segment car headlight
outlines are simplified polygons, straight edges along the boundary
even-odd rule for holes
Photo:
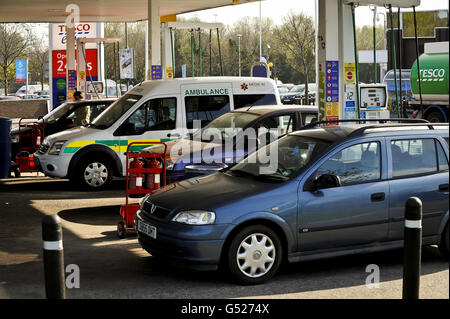
[[[174,168],[176,163],[175,159],[174,161],[171,157],[166,157],[166,170],[168,170],[172,171]]]
[[[144,202],[148,199],[149,195],[148,193],[146,196],[142,197],[139,201],[139,206],[142,206]]]
[[[183,211],[177,214],[172,220],[172,221],[185,224],[192,225],[205,225],[214,224],[215,220],[215,214],[214,212],[198,210],[191,210],[189,211]]]
[[[48,153],[50,155],[59,155],[60,152],[62,148],[66,141],[58,141],[53,144]]]
[[[15,135],[11,135],[11,143],[19,143],[19,134],[13,134]]]

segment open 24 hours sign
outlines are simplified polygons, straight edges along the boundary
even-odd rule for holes
[[[55,78],[65,78],[67,71],[67,57],[66,50],[53,50],[52,53],[52,76]],[[85,49],[86,61],[86,74],[89,78],[89,74],[93,77],[97,77],[98,73],[97,53],[98,49]],[[76,60],[78,59],[76,53]],[[81,57],[82,59],[85,57]]]

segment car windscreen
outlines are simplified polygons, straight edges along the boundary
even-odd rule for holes
[[[298,86],[294,86],[289,92],[290,93],[303,93],[305,91],[305,87],[302,85],[296,85]]]
[[[290,180],[299,175],[307,165],[313,161],[325,151],[332,143],[309,137],[293,135],[289,135],[268,145],[253,153],[229,170],[226,174],[231,174],[235,176],[249,177],[271,182],[282,182]]]
[[[92,124],[89,124],[89,127],[101,129],[105,129],[110,127],[112,125],[119,119],[143,97],[140,95],[130,94],[126,94],[114,103],[95,119]]]
[[[63,116],[72,108],[76,105],[72,102],[66,102],[60,105],[49,113],[44,116],[43,118],[45,122],[46,123],[54,123],[57,121]],[[42,123],[42,119],[37,122]]]
[[[289,91],[290,90],[286,87],[279,87],[278,90],[280,94],[284,93],[288,93]]]
[[[201,130],[194,133],[194,139],[200,139],[203,141],[209,142],[215,140],[221,140],[230,139],[234,138],[237,134],[243,131],[252,121],[256,120],[259,116],[255,114],[250,113],[236,112],[229,112],[219,117],[212,121],[206,126]]]

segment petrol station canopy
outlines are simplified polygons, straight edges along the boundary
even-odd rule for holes
[[[91,22],[133,22],[148,19],[148,4],[150,0],[41,0],[0,0],[0,22],[23,23],[33,23],[64,22],[68,14],[65,10],[66,6],[70,4],[77,4],[80,9],[80,21]],[[257,1],[259,0],[160,0],[160,16],[167,16],[214,8],[237,4],[243,4]]]

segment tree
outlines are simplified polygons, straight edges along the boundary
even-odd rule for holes
[[[135,79],[130,80],[130,83],[134,85],[145,80],[145,55],[146,57],[145,46],[146,24],[143,20],[142,22],[130,23],[127,24],[128,36],[128,47],[134,49],[135,61]],[[106,76],[110,79],[116,76],[114,80],[119,81],[118,56],[114,57],[114,44],[105,44],[105,60]],[[120,48],[126,48],[125,33],[125,23],[105,23],[105,37],[121,38],[119,45]],[[116,67],[114,64],[114,58],[115,59]],[[116,45],[116,51],[117,49],[117,43]]]
[[[48,62],[48,48],[47,41],[41,38],[35,38],[30,41],[30,45],[27,54],[29,61],[30,82],[33,83],[37,82],[41,83],[41,90],[44,90],[44,83],[46,76],[46,70],[45,66]]]
[[[309,78],[314,76],[315,70],[315,28],[313,18],[303,13],[296,14],[291,11],[287,16],[283,18],[283,24],[275,30],[274,35],[278,41],[280,48],[286,52],[286,60],[292,68],[304,75],[305,81],[305,96],[308,100],[308,88]],[[309,103],[307,99],[305,103]]]
[[[357,47],[358,51],[363,50],[373,50],[373,26],[363,26],[356,29],[357,37]],[[374,68],[373,63],[365,63],[363,64],[359,64],[359,76],[360,82],[367,83],[372,83],[374,78]],[[384,49],[385,43],[384,27],[378,25],[375,30],[376,30],[376,37],[377,41],[376,48],[378,50]]]
[[[25,24],[8,24],[4,23],[0,25],[0,80],[3,82],[3,86],[5,90],[5,95],[9,92],[8,90],[10,82],[14,81],[14,73],[15,61],[16,59],[24,56],[31,38],[31,31],[29,25]]]

